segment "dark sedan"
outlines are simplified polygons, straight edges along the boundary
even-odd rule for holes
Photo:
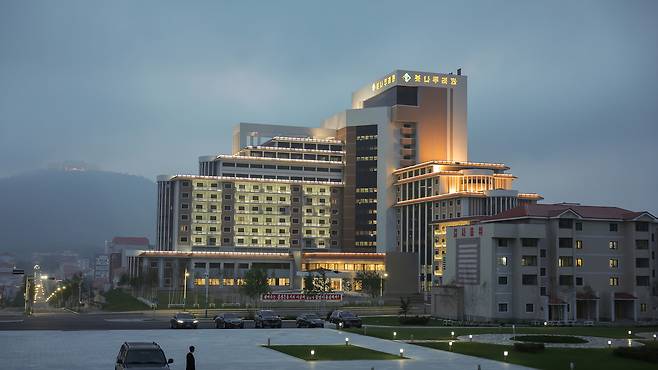
[[[198,329],[198,321],[192,314],[185,312],[179,312],[173,316],[170,320],[170,326],[172,329],[179,328],[187,328]]]
[[[308,328],[324,328],[324,321],[318,315],[310,313],[312,314],[303,314],[297,317],[296,322],[296,326],[299,328],[305,327]]]
[[[282,320],[274,311],[270,310],[261,310],[256,313],[254,320],[254,324],[255,328],[263,328],[267,327],[274,328],[282,328]]]
[[[216,328],[221,328],[225,329],[230,328],[244,328],[244,321],[240,315],[233,313],[223,313],[214,317]]]
[[[339,327],[342,325],[343,328],[355,327],[360,328],[362,327],[362,320],[358,316],[351,312],[347,311],[334,311],[331,315],[329,321]]]

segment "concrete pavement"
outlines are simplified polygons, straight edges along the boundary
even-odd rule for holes
[[[286,370],[308,369],[320,370],[392,369],[417,370],[435,368],[446,370],[476,370],[479,364],[482,370],[521,370],[525,367],[426,348],[409,344],[352,334],[329,329],[264,329],[260,330],[161,330],[139,331],[124,330],[118,331],[10,331],[0,332],[0,356],[3,360],[3,368],[14,369],[40,369],[65,370],[112,369],[120,345],[125,341],[154,341],[160,344],[168,357],[175,359],[172,369],[185,369],[184,359],[189,345],[196,346],[197,370],[223,369],[247,370],[251,369]],[[270,337],[273,344],[342,344],[348,335],[352,344],[398,355],[400,348],[404,348],[404,353],[408,360],[357,361],[328,361],[308,362],[262,347]]]

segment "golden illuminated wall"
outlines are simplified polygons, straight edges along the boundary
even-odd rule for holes
[[[330,236],[330,229],[331,200],[330,194],[331,188],[327,185],[303,185],[302,188],[303,197],[302,202],[302,239],[313,239],[316,247],[323,248],[328,247]]]
[[[435,277],[442,277],[445,267],[446,241],[446,228],[450,226],[454,226],[469,225],[471,221],[454,221],[450,222],[445,222],[434,225],[434,257],[433,261],[434,269],[433,273]]]
[[[221,184],[217,181],[202,179],[191,180],[191,192],[184,191],[185,194],[189,194],[191,214],[191,245],[196,246],[204,246],[210,244],[220,244],[221,226],[222,221],[220,216],[222,208],[222,189]],[[189,227],[186,225],[180,225],[181,229]],[[184,233],[187,230],[179,230]]]
[[[291,190],[289,184],[275,184],[248,182],[235,182],[235,206],[234,245],[240,247],[290,247],[290,221],[289,209],[291,202]]]

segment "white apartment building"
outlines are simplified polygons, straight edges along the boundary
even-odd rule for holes
[[[658,286],[655,274],[657,244],[658,220],[648,212],[634,212],[614,207],[586,206],[562,203],[558,204],[527,204],[468,225],[447,227],[447,266],[444,272],[444,286],[432,289],[432,312],[438,316],[481,321],[616,321],[620,320],[639,321],[657,318]]]

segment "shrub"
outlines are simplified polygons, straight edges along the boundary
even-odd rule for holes
[[[537,353],[542,351],[546,348],[545,347],[543,343],[533,343],[530,342],[526,343],[514,343],[514,348],[516,351],[530,353]]]
[[[412,317],[399,317],[399,323],[402,325],[426,325],[430,322],[430,317],[424,316],[416,316]]]
[[[616,356],[635,359],[639,360],[658,364],[658,346],[647,345],[639,347],[617,347],[613,352]]]
[[[584,339],[577,337],[573,336],[551,335],[523,335],[510,338],[512,340],[524,342],[547,343],[587,343],[588,341]]]

